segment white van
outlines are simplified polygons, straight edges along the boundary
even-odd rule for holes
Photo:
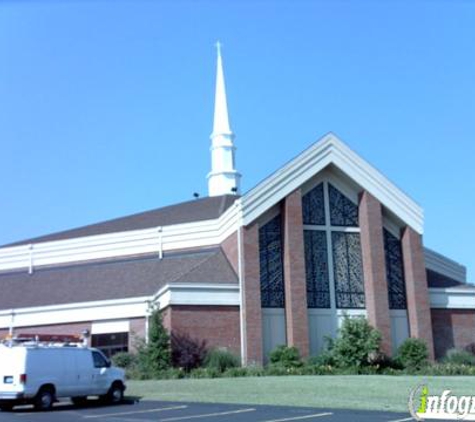
[[[51,346],[45,346],[35,343],[9,346],[0,344],[0,410],[10,410],[17,404],[33,404],[37,410],[49,410],[57,398],[70,397],[76,405],[85,402],[88,396],[98,396],[112,403],[117,403],[122,401],[125,388],[125,373],[122,369],[111,367],[110,361],[98,350],[85,347]]]

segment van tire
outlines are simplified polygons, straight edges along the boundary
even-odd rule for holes
[[[53,404],[55,400],[55,396],[54,391],[51,387],[42,387],[36,396],[34,402],[34,406],[36,410],[42,411],[46,411],[51,409]]]
[[[113,404],[118,404],[122,402],[124,397],[124,387],[122,383],[118,381],[115,381],[111,386],[105,398],[108,403]]]
[[[1,403],[0,406],[0,411],[3,411],[8,412],[13,410],[14,404],[12,403]]]
[[[87,396],[78,396],[74,397],[71,397],[71,400],[74,405],[79,406],[83,406],[87,404]]]

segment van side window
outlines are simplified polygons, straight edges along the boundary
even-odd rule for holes
[[[92,354],[95,368],[104,368],[108,366],[107,362],[103,356],[99,353],[95,351],[93,351]]]

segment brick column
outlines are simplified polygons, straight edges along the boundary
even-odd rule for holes
[[[434,348],[432,330],[429,291],[427,281],[422,242],[422,237],[410,227],[406,227],[403,232],[402,239],[403,262],[404,266],[409,324],[411,337],[419,338],[426,341],[431,359],[434,359]]]
[[[382,211],[380,202],[365,190],[360,196],[359,207],[359,219],[362,256],[364,277],[365,293],[365,301],[368,319],[370,324],[381,332],[382,336],[382,350],[386,355],[391,355],[391,325],[389,311],[388,289],[386,271],[382,216]]]
[[[242,255],[243,311],[244,351],[244,365],[257,364],[263,364],[262,316],[260,286],[259,234],[259,231],[257,223],[246,227],[242,227],[242,245],[241,243]]]
[[[285,198],[283,204],[283,243],[284,265],[285,295],[286,317],[286,325],[287,341],[289,346],[294,346],[298,348],[302,357],[308,357],[309,353],[309,338],[307,308],[305,264],[304,249],[304,240],[302,216],[302,202],[300,188]]]

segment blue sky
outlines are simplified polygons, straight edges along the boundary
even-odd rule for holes
[[[221,39],[232,128],[237,136],[237,165],[243,176],[243,190],[248,189],[331,130],[425,208],[425,244],[468,266],[470,280],[475,282],[475,161],[475,2],[457,0],[317,1],[99,1],[0,1],[0,244],[79,226],[191,199],[195,190],[206,196],[215,76],[215,40]]]

